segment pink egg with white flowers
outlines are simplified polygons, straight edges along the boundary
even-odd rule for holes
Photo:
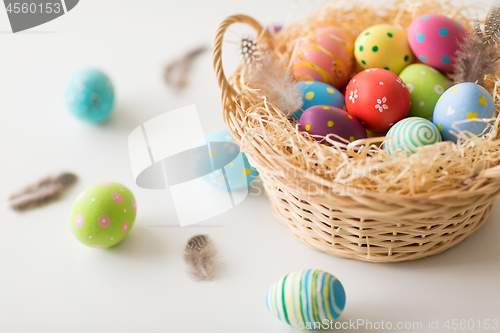
[[[417,58],[423,63],[444,72],[451,73],[454,69],[456,51],[460,49],[459,43],[462,43],[468,34],[467,30],[459,23],[455,20],[442,15],[434,14],[428,14],[415,19],[411,24],[408,31],[408,42],[411,49]]]

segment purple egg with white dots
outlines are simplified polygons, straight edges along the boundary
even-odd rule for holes
[[[411,24],[408,31],[408,42],[411,49],[417,58],[423,63],[444,72],[451,73],[454,69],[456,51],[460,49],[459,45],[469,33],[461,24],[454,20],[445,16],[436,14],[424,15],[414,20]]]
[[[319,105],[311,107],[304,111],[300,119],[299,130],[313,135],[317,135],[325,137],[329,134],[334,134],[350,142],[368,137],[366,131],[359,121],[347,112],[339,108],[325,105]],[[332,136],[331,139],[344,143],[346,143]],[[316,140],[321,142],[326,141],[318,137],[315,137]]]

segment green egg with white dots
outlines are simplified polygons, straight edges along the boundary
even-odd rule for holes
[[[411,96],[411,105],[408,117],[419,117],[431,120],[431,122],[435,106],[440,97],[449,87],[449,83],[444,75],[434,68],[424,64],[412,64],[405,68],[399,75],[403,82],[406,84]]]
[[[87,246],[99,249],[112,247],[124,239],[128,234],[132,228],[136,217],[137,205],[135,198],[131,191],[123,185],[113,182],[102,182],[89,187],[79,194],[72,206],[70,216],[70,225],[73,233],[80,242]]]
[[[390,24],[379,24],[368,28],[359,34],[355,42],[354,49],[355,58],[363,69],[374,68],[382,68],[391,71],[396,74],[400,73],[402,69],[413,62],[414,56],[409,46],[407,39],[407,32],[400,28]]]

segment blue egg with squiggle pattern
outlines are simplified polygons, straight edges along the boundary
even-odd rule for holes
[[[297,328],[316,328],[315,324],[328,322],[329,323],[336,321],[344,309],[346,301],[346,297],[344,289],[340,281],[330,274],[324,271],[307,269],[293,272],[283,277],[273,284],[267,293],[266,302],[269,311],[277,318],[284,322]]]
[[[304,111],[312,106],[323,105],[333,106],[345,110],[345,98],[343,94],[333,87],[325,83],[317,81],[302,81],[297,83],[302,93],[303,106],[291,115],[298,120],[299,120],[303,112]]]
[[[433,116],[433,122],[438,128],[444,141],[452,141],[457,142],[457,137],[451,132],[467,131],[475,135],[481,135],[489,123],[484,121],[479,121],[479,119],[493,119],[496,115],[496,109],[493,99],[486,89],[472,82],[464,82],[453,86],[444,92],[436,104]]]

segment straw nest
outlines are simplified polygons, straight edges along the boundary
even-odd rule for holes
[[[279,65],[285,68],[290,65],[297,39],[316,28],[334,26],[345,32],[354,40],[361,31],[374,24],[389,23],[405,28],[419,15],[436,13],[452,17],[465,26],[470,26],[472,7],[455,6],[443,1],[394,1],[389,4],[365,4],[360,6],[346,0],[329,1],[306,20],[285,28],[272,37],[252,18],[242,15],[229,17],[221,23],[216,35],[213,51],[214,68],[222,91],[223,114],[227,125],[251,163],[260,173],[276,216],[287,225],[297,238],[315,248],[338,256],[368,261],[385,262],[411,260],[438,253],[458,243],[478,228],[488,216],[494,199],[500,191],[500,159],[499,120],[476,120],[488,122],[486,134],[480,137],[467,133],[459,133],[459,143],[443,142],[419,148],[416,154],[409,156],[404,154],[388,155],[382,150],[380,145],[384,138],[376,136],[352,142],[339,143],[332,137],[327,138],[330,146],[314,141],[309,135],[298,130],[298,126],[266,98],[259,86],[252,86],[248,79],[252,66],[240,65],[228,81],[222,67],[222,44],[225,31],[232,23],[247,23],[257,31],[259,43],[275,56]],[[499,110],[500,81],[490,76],[485,82]]]

